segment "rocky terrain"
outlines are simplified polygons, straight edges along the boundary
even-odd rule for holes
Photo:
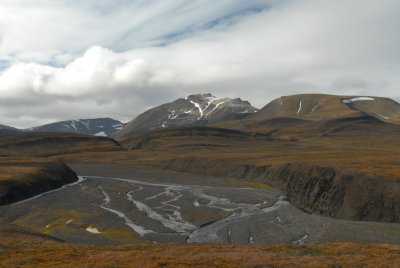
[[[114,136],[120,138],[129,135],[164,128],[172,128],[196,125],[197,126],[205,126],[224,121],[244,118],[250,114],[255,113],[258,109],[252,106],[249,102],[238,99],[231,99],[227,98],[219,99],[210,94],[197,94],[176,100],[173,102],[164,104],[153,108],[141,114],[128,123],[121,131],[117,132]]]
[[[71,120],[56,122],[40,126],[35,127],[28,129],[28,131],[41,132],[66,132],[86,134],[98,136],[110,136],[123,128],[123,123],[117,120],[109,118],[97,118],[95,119],[85,119]]]

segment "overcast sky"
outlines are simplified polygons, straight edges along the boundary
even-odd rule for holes
[[[28,127],[65,119],[109,117],[127,121],[150,107],[195,93],[212,93],[219,97],[241,97],[259,108],[278,96],[302,93],[320,93],[385,96],[400,101],[400,0],[338,0],[332,1],[310,0],[154,0],[0,0],[0,123],[17,127]]]

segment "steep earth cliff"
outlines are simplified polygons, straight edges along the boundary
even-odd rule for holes
[[[26,163],[19,161],[13,163],[9,161],[0,163],[0,170],[2,171],[2,175],[0,178],[0,205],[4,205],[23,200],[50,190],[58,188],[68,183],[76,182],[78,178],[74,171],[62,162],[54,162],[36,163],[28,162]]]
[[[372,221],[395,222],[400,222],[400,184],[388,181],[381,177],[366,173],[358,173],[333,167],[297,163],[284,165],[259,167],[250,165],[240,165],[220,160],[191,157],[180,158],[162,163],[161,167],[169,169],[207,175],[242,178],[264,182],[276,187],[280,187],[286,191],[288,200],[299,208],[307,212],[327,216],[344,219]]]

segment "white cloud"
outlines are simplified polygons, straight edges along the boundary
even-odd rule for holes
[[[173,36],[182,33],[194,31],[206,25],[211,21],[223,18],[244,10],[266,6],[269,1],[253,0],[247,3],[239,0],[195,0],[191,1],[183,0],[155,1],[133,0],[104,1],[90,0],[83,1],[77,0],[61,0],[57,1],[43,0],[26,0],[10,1],[5,0],[0,3],[0,57],[13,61],[27,61],[32,60],[43,63],[49,60],[56,60],[60,55],[81,52],[94,45],[120,50],[124,50],[167,42],[166,36]]]
[[[95,12],[86,10],[92,5],[80,7],[78,14],[71,14],[77,9],[63,2],[62,9],[65,15],[69,13],[82,24],[73,26],[75,33],[67,26],[64,32],[60,33],[42,23],[32,26],[32,32],[27,31],[29,42],[24,45],[18,43],[19,38],[23,40],[21,27],[25,27],[29,22],[13,18],[23,26],[5,26],[0,53],[17,62],[21,59],[30,59],[31,63],[17,63],[0,73],[0,105],[8,109],[0,109],[0,123],[21,126],[30,126],[28,122],[45,122],[62,119],[88,117],[110,116],[126,120],[152,106],[197,92],[211,92],[220,96],[241,97],[249,100],[260,108],[273,98],[284,95],[308,92],[318,92],[342,94],[381,95],[399,99],[400,73],[400,37],[398,33],[400,2],[392,0],[367,2],[360,0],[343,1],[287,0],[273,2],[272,8],[220,24],[207,30],[201,27],[219,16],[222,9],[229,7],[230,12],[246,8],[237,1],[196,1],[173,1],[171,6],[161,1],[148,5],[146,1],[135,1],[128,7],[149,12],[126,12],[122,9],[100,8]],[[47,1],[39,1],[46,4],[47,11],[23,11],[30,13],[38,12],[36,19],[42,17],[55,19],[55,29],[62,28],[53,15],[46,14],[51,10],[60,8],[59,4],[51,4]],[[160,47],[151,44],[163,42],[168,34],[170,38],[186,29],[190,31],[175,42]],[[39,26],[45,27],[49,32],[44,40],[33,40],[38,33]],[[78,56],[72,56],[84,47],[89,47]],[[132,48],[117,52],[120,48],[128,46]],[[80,15],[89,13],[89,17],[82,19]],[[58,64],[46,64],[49,59]],[[0,29],[5,22],[0,18]],[[69,44],[63,45],[67,39],[72,40]],[[42,51],[35,56],[35,49]],[[11,44],[18,44],[13,49]],[[32,118],[26,119],[27,113]]]

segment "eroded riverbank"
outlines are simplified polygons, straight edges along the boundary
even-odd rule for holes
[[[179,173],[140,169],[136,173],[130,168],[123,173],[120,169],[114,173],[124,176],[105,177],[84,175],[80,182],[56,191],[45,194],[33,199],[0,208],[7,221],[72,242],[103,244],[126,244],[144,241],[153,242],[202,243],[214,242],[225,243],[297,243],[336,242],[357,242],[400,243],[400,224],[395,224],[338,220],[306,214],[285,201],[283,192],[273,189],[259,189],[248,187],[223,187],[212,185],[224,182],[223,178],[202,177]],[[104,173],[110,176],[111,169]]]

